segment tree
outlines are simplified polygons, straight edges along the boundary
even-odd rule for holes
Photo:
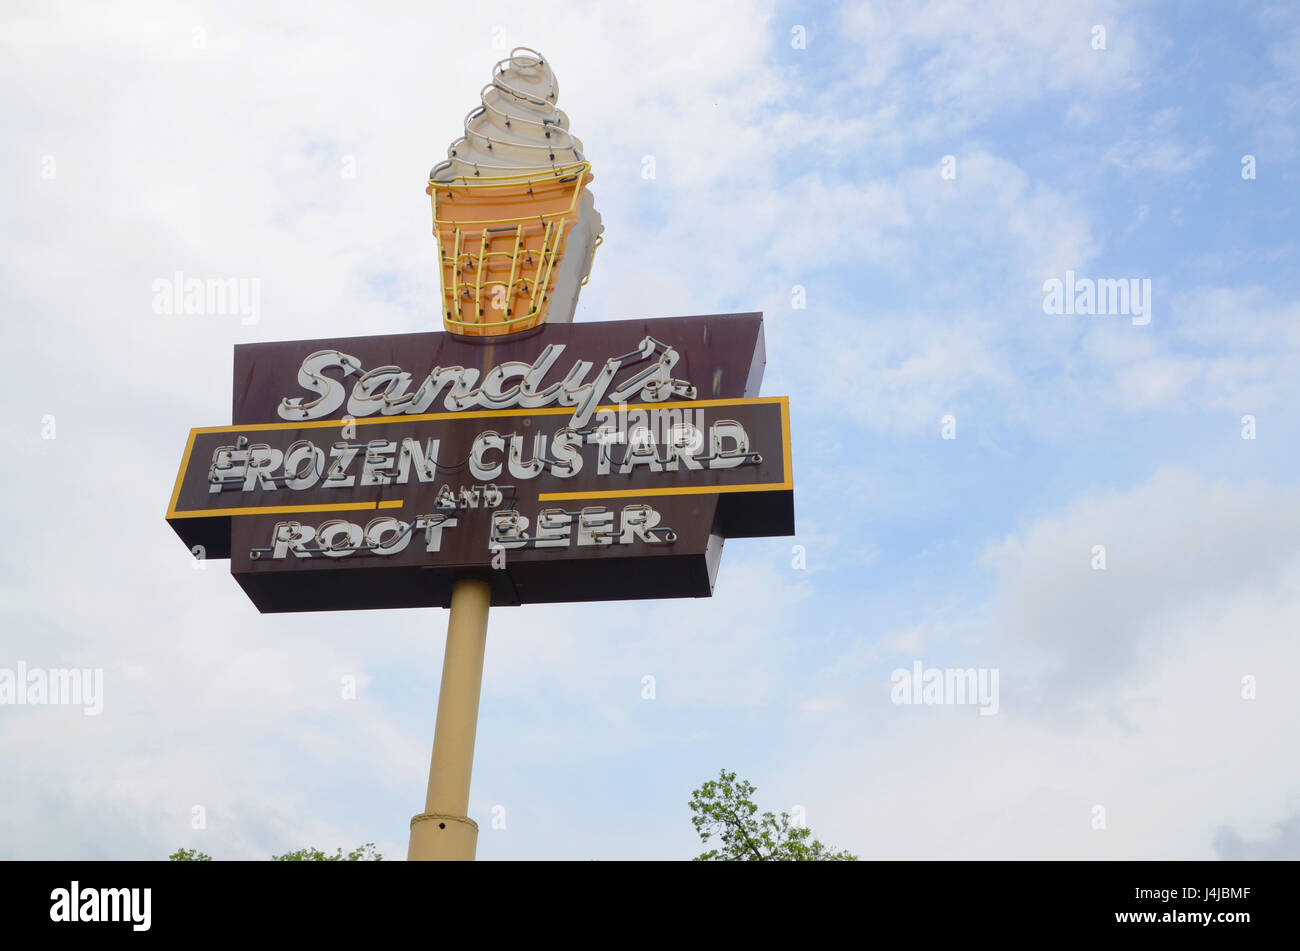
[[[335,854],[331,856],[313,848],[303,849],[277,856],[272,856],[272,861],[382,861],[382,855],[377,853],[373,843],[368,843],[344,855],[341,848],[337,849]]]
[[[854,861],[858,858],[846,851],[834,852],[812,837],[811,830],[805,826],[791,826],[789,814],[782,812],[779,818],[770,811],[758,816],[758,808],[751,799],[756,787],[744,780],[737,781],[735,773],[721,770],[719,779],[706,781],[701,788],[693,791],[689,804],[692,814],[692,823],[705,845],[716,834],[722,847],[708,851],[696,857],[695,861]]]
[[[212,861],[211,856],[193,849],[187,850],[182,848],[167,857],[171,861]]]
[[[281,855],[272,855],[272,861],[383,861],[382,855],[376,851],[373,843],[368,843],[351,851],[345,856],[340,848],[331,856],[315,848],[303,849]],[[211,856],[196,850],[187,850],[182,848],[168,857],[170,861],[212,861]]]

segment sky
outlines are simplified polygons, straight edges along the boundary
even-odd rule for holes
[[[866,858],[1300,859],[1300,704],[1290,675],[1300,669],[1300,245],[1300,13],[1292,3],[952,2],[390,4],[126,3],[2,5],[0,20],[0,304],[3,308],[6,532],[0,551],[0,668],[101,670],[103,707],[0,704],[0,859],[160,859],[182,846],[228,860],[373,842],[387,859],[405,857],[409,819],[423,807],[446,623],[443,609],[260,616],[220,562],[197,563],[162,518],[189,427],[229,423],[233,344],[442,329],[426,183],[499,60],[520,45],[545,54],[592,169],[605,232],[577,321],[763,311],[768,361],[762,394],[790,397],[797,536],[728,542],[712,599],[501,607],[490,618],[471,801],[480,859],[687,859],[703,851],[686,808],[691,791],[726,768],[756,784],[759,808],[800,816],[823,842]],[[152,286],[174,276],[257,281],[258,314],[156,314]],[[896,703],[895,671],[997,671],[998,704]],[[1126,280],[1143,291],[1144,313],[1048,313],[1050,282]]]

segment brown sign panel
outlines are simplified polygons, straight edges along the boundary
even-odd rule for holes
[[[594,403],[644,402],[636,391],[621,401],[615,392],[622,383],[648,368],[665,350],[657,346],[651,356],[625,360],[602,392],[597,380],[609,360],[632,352],[648,337],[674,352],[671,376],[691,383],[695,399],[757,397],[766,361],[761,314],[740,314],[543,325],[531,331],[506,337],[474,338],[435,332],[237,345],[234,349],[233,423],[263,423],[294,418],[280,413],[282,399],[305,396],[297,383],[305,358],[316,352],[337,352],[356,359],[343,366],[327,365],[322,373],[353,389],[365,373],[392,366],[412,377],[407,393],[417,397],[422,377],[436,369],[465,369],[479,384],[486,384],[493,368],[509,363],[534,365],[548,348],[554,348],[551,366],[534,389],[541,391],[568,382],[571,388],[591,383]],[[452,409],[445,400],[450,384],[425,408],[410,400],[406,407],[420,413]],[[316,419],[364,415],[367,406],[349,408],[349,399]],[[579,361],[591,367],[580,380],[572,372]],[[479,402],[462,408],[511,408]]]
[[[494,604],[711,595],[725,538],[794,534],[788,401],[754,397],[762,371],[761,318],[742,316],[544,327],[524,341],[468,342],[443,333],[237,347],[236,425],[192,430],[167,516],[182,539],[211,558],[230,557],[232,573],[261,611],[268,612],[448,605],[454,580],[476,576],[491,583]]]

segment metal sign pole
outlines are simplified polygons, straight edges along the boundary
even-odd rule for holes
[[[474,860],[479,826],[467,816],[470,785],[485,649],[485,642],[491,594],[488,583],[478,580],[459,580],[453,588],[439,698],[425,812],[412,818],[408,860]]]

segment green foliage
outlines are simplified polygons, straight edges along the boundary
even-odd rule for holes
[[[695,861],[856,861],[857,857],[845,851],[834,852],[812,837],[811,830],[805,826],[790,826],[790,815],[784,812],[778,817],[769,811],[758,815],[758,808],[752,800],[756,787],[744,780],[737,781],[735,773],[721,770],[719,779],[705,782],[701,788],[693,791],[689,806],[692,813],[692,823],[705,845],[716,835],[721,846],[697,856]]]
[[[169,861],[212,861],[211,856],[193,849],[188,850],[181,848],[174,853],[168,856]]]
[[[303,849],[272,857],[272,861],[382,861],[382,855],[376,851],[373,843],[368,843],[344,855],[340,847],[333,856],[314,848]],[[167,858],[171,861],[212,861],[211,856],[193,849],[188,850],[181,848]]]
[[[376,852],[373,843],[368,843],[344,855],[340,847],[332,857],[315,848],[303,849],[277,856],[272,856],[272,861],[382,861],[382,855]]]

